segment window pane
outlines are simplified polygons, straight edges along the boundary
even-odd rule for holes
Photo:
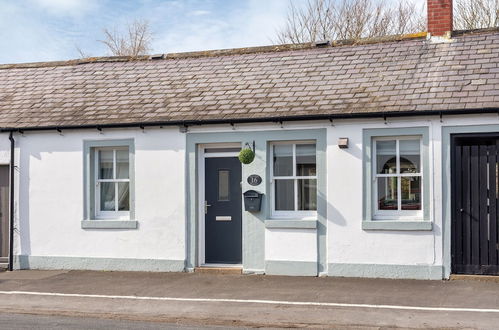
[[[115,183],[111,182],[101,182],[100,185],[100,207],[101,211],[115,211]]]
[[[294,210],[294,180],[289,180],[275,180],[275,210]]]
[[[378,210],[398,210],[397,185],[397,177],[377,177],[378,185]]]
[[[293,149],[292,145],[274,145],[273,151],[274,169],[274,176],[293,176]]]
[[[298,210],[317,210],[317,179],[298,179]]]
[[[402,207],[401,205],[402,210],[421,210],[421,177],[402,177],[401,182],[401,196],[402,202],[401,200]]]
[[[241,150],[241,148],[240,147],[236,147],[232,148],[228,147],[230,148],[208,148],[204,150],[204,153],[214,153],[231,152],[240,152]]]
[[[229,201],[229,178],[230,180],[229,173],[231,173],[227,170],[219,170],[218,175],[218,201]]]
[[[396,143],[395,139],[390,141],[376,141],[376,155],[377,173],[382,174],[387,174],[396,173]]]
[[[129,191],[129,182],[119,182],[118,185],[118,210],[121,211],[129,211],[130,209],[129,203],[130,198]]]
[[[400,160],[400,173],[420,173],[420,140],[400,140],[399,144]]]
[[[297,144],[296,147],[296,172],[298,176],[316,176],[316,148],[315,144]]]
[[[116,167],[116,177],[119,179],[128,179],[129,177],[129,154],[128,149],[124,150],[117,150],[116,153],[116,162],[117,160]]]
[[[99,179],[113,179],[113,151],[111,150],[99,150]]]

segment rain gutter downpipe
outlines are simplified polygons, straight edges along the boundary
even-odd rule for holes
[[[11,130],[9,135],[10,145],[10,174],[9,183],[10,189],[9,205],[10,203],[9,210],[9,257],[8,270],[11,271],[13,270],[14,252],[14,211],[15,183],[14,176],[15,170],[14,172],[15,160],[15,141]]]

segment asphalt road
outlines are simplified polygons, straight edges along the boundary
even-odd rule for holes
[[[428,281],[371,279],[228,275],[188,273],[95,272],[91,271],[15,271],[0,274],[0,314],[23,314],[56,315],[40,322],[41,326],[48,324],[51,329],[64,315],[77,322],[64,327],[79,329],[95,324],[97,330],[100,322],[116,322],[117,328],[125,328],[120,322],[140,325],[163,328],[178,325],[195,328],[200,328],[208,325],[216,327],[311,327],[315,328],[330,327],[363,329],[402,328],[499,329],[499,283],[471,281]],[[19,328],[31,319],[15,316],[4,323],[19,322],[13,328]],[[105,328],[114,328],[112,324],[103,323]]]
[[[140,329],[142,330],[163,329],[168,330],[172,329],[187,330],[198,330],[199,326],[193,327],[175,324],[153,322],[110,319],[91,318],[85,317],[74,317],[51,315],[10,314],[9,314],[0,313],[0,329],[33,330],[80,330],[84,329],[101,330],[117,329],[124,330]],[[214,329],[221,329],[222,327],[210,326],[211,327],[204,326],[205,328]],[[228,327],[223,327],[225,330]]]

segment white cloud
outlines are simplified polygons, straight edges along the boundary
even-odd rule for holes
[[[222,9],[223,13],[204,15],[194,21],[185,19],[181,16],[168,24],[168,28],[158,31],[153,45],[156,52],[174,52],[243,47],[265,45],[271,44],[274,38],[276,29],[284,23],[285,16],[288,5],[287,1],[252,0],[244,2],[238,2],[239,6],[234,6],[226,10]]]
[[[276,29],[284,21],[288,0],[254,0],[240,1],[218,0],[137,0],[132,1],[116,0],[22,0],[0,0],[0,63],[30,62],[37,61],[62,60],[80,57],[75,46],[77,45],[86,53],[93,56],[106,55],[105,47],[96,40],[102,39],[102,28],[119,27],[136,19],[148,19],[154,34],[152,53],[176,52],[253,46],[270,44]]]
[[[192,16],[200,16],[209,15],[211,12],[207,10],[196,10],[189,13]]]
[[[38,6],[51,14],[56,15],[62,15],[79,16],[84,15],[93,10],[97,8],[97,0],[31,0],[33,4]]]

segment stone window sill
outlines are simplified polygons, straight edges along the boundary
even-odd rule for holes
[[[375,220],[371,221],[362,221],[362,230],[382,230],[405,231],[432,231],[432,222],[427,220],[413,221],[384,220]]]
[[[284,229],[288,228],[307,229],[316,229],[317,227],[317,220],[315,219],[300,220],[286,219],[268,219],[270,220],[265,220],[265,227],[268,228],[279,228]]]
[[[138,225],[138,221],[134,220],[82,220],[81,223],[81,228],[84,229],[137,229]]]

